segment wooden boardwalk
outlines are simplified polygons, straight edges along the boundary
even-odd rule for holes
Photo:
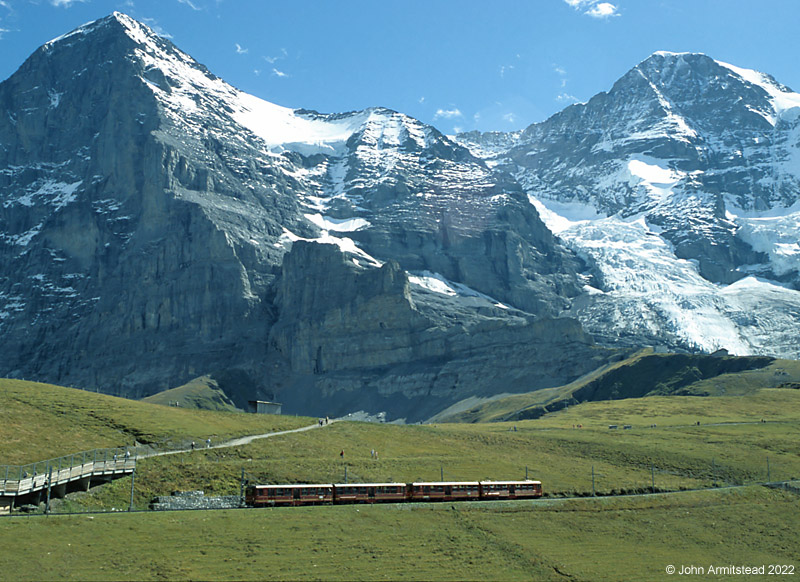
[[[88,490],[93,482],[106,482],[132,473],[136,465],[136,457],[127,455],[125,449],[102,449],[80,453],[23,466],[0,466],[0,513],[6,513],[16,506],[26,503],[39,503],[48,489],[53,497],[63,497],[68,491]]]

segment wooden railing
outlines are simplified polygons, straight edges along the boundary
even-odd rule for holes
[[[25,495],[52,487],[96,476],[109,476],[127,474],[133,472],[136,462],[136,454],[124,448],[97,449],[24,465],[12,465],[0,466],[0,496],[13,497]]]

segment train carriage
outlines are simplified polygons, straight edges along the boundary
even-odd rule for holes
[[[515,481],[488,481],[416,482],[408,484],[402,483],[306,484],[254,485],[247,487],[245,501],[249,506],[294,506],[324,504],[377,503],[384,502],[429,502],[444,501],[532,499],[542,497],[542,485],[540,481],[529,480]]]
[[[249,505],[258,506],[294,506],[333,503],[334,495],[334,488],[332,484],[285,484],[281,485],[260,485],[247,487],[245,502]]]
[[[480,498],[480,484],[477,482],[415,482],[410,485],[409,499],[413,501],[449,501],[476,500]]]
[[[369,503],[392,502],[400,502],[405,501],[407,496],[405,483],[357,483],[353,484],[334,484],[334,503]]]
[[[481,499],[491,500],[494,499],[514,499],[537,498],[542,496],[541,481],[526,480],[522,481],[480,481]]]

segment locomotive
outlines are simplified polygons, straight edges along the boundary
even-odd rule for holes
[[[453,481],[398,483],[283,484],[275,485],[248,485],[245,495],[245,504],[254,507],[277,506],[294,506],[330,504],[421,502],[482,500],[497,500],[530,499],[542,497],[541,481],[524,480],[522,481],[475,481],[461,482]]]

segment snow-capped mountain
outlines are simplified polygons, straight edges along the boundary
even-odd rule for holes
[[[253,397],[278,398],[291,413],[334,414],[361,409],[421,420],[462,399],[563,384],[643,343],[693,349],[800,356],[795,333],[800,315],[797,260],[800,97],[769,77],[696,55],[655,54],[632,70],[609,91],[518,133],[464,134],[453,139],[402,113],[378,107],[335,115],[281,107],[233,88],[141,23],[117,12],[43,45],[0,89],[0,376],[26,377],[137,397],[211,373],[239,404]]]
[[[767,75],[719,62],[701,54],[656,53],[629,71],[608,92],[568,108],[544,122],[514,134],[463,134],[457,139],[499,171],[518,179],[552,232],[591,265],[595,282],[571,309],[594,336],[610,343],[651,343],[709,351],[724,347],[734,353],[800,357],[796,332],[800,316],[800,96]]]
[[[403,114],[380,108],[330,115],[281,107],[238,91],[141,23],[116,12],[43,45],[0,88],[0,316],[0,374],[68,383],[134,396],[173,386],[207,372],[234,379],[240,402],[258,395],[281,398],[290,410],[331,414],[368,405],[418,420],[464,396],[562,382],[606,360],[613,351],[596,347],[574,319],[552,319],[581,293],[583,261],[553,237],[520,187],[435,129]],[[572,354],[582,354],[581,364],[571,363]]]

